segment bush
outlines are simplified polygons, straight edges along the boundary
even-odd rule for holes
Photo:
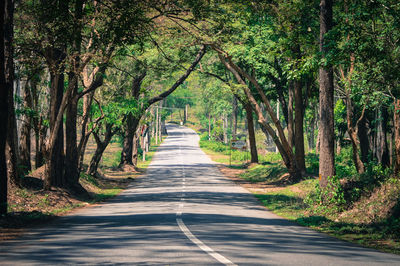
[[[313,211],[319,213],[324,213],[328,214],[337,213],[342,211],[346,208],[346,203],[344,195],[344,191],[339,178],[336,176],[328,177],[327,187],[321,188],[319,183],[316,184],[314,191],[307,195],[304,201],[310,208]]]
[[[200,136],[200,141],[208,141],[209,139],[209,135],[207,131],[205,132],[203,132]]]
[[[229,154],[229,146],[228,146],[221,142],[211,141],[205,140],[201,140],[200,143],[199,142],[201,148],[205,148],[209,150],[211,150],[217,152],[222,152],[225,154]]]
[[[305,156],[306,168],[307,172],[311,174],[318,174],[319,168],[319,157],[317,154],[313,153],[310,153]]]
[[[343,148],[340,154],[335,158],[336,174],[337,175],[339,179],[348,178],[354,177],[357,173],[352,157],[352,148],[353,147],[350,146]]]

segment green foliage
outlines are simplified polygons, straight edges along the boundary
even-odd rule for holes
[[[336,166],[335,164],[336,172],[336,176],[340,179],[347,179],[351,178],[356,175],[357,175],[357,172],[353,162],[352,155],[352,150],[351,146],[347,146],[342,149],[340,154],[336,157]]]
[[[224,143],[213,141],[203,140],[205,141],[200,141],[200,148],[205,148],[212,151],[216,152],[220,152],[224,154],[229,154],[229,146],[224,144]]]
[[[239,175],[239,177],[240,177],[253,183],[268,181],[273,181],[279,179],[281,175],[285,173],[286,172],[286,168],[282,165],[278,163],[273,163],[275,164],[262,165],[258,165]]]
[[[344,191],[339,179],[338,176],[328,177],[327,186],[323,189],[318,182],[315,187],[315,191],[308,194],[304,201],[310,208],[313,211],[317,213],[337,213],[344,210],[346,206],[345,196],[344,195]]]
[[[217,121],[213,128],[211,132],[212,139],[218,141],[223,141],[223,137],[224,131],[222,127],[222,123],[221,121]]]
[[[319,157],[317,154],[313,153],[308,153],[305,157],[306,169],[307,173],[314,174],[318,174],[319,168]]]

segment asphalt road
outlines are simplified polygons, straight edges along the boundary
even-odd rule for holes
[[[148,170],[148,174],[132,184],[123,194],[104,204],[81,210],[71,215],[61,218],[51,225],[33,231],[20,239],[0,244],[0,265],[32,264],[36,265],[75,264],[91,265],[95,264],[108,265],[236,265],[400,265],[400,256],[386,254],[340,241],[296,225],[281,218],[265,210],[250,193],[224,178],[212,162],[198,147],[198,136],[190,129],[170,125],[168,129],[169,136],[161,146]]]

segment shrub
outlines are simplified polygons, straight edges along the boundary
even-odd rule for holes
[[[343,188],[338,177],[336,176],[328,177],[327,187],[321,188],[319,183],[316,183],[315,190],[307,195],[304,201],[310,208],[313,211],[319,213],[336,213],[340,212],[344,210],[346,205]]]

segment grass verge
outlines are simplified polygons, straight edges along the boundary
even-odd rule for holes
[[[314,191],[318,180],[312,177],[317,168],[315,155],[311,154],[306,160],[306,165],[311,177],[296,184],[286,184],[281,176],[286,173],[286,169],[279,160],[276,160],[276,155],[269,155],[270,161],[266,160],[267,156],[261,157],[261,164],[249,166],[243,163],[233,166],[229,166],[229,155],[224,154],[223,150],[217,151],[203,144],[202,150],[211,157],[212,160],[220,163],[218,166],[223,173],[253,193],[258,200],[269,210],[282,217],[297,223],[298,224],[330,235],[339,239],[351,242],[366,247],[372,248],[391,253],[400,254],[400,218],[388,217],[377,222],[359,223],[360,219],[354,213],[358,215],[368,215],[363,211],[353,211],[353,215],[347,215],[345,221],[341,219],[344,213],[323,214],[312,212],[304,200],[308,194]],[[368,200],[367,207],[373,209],[372,202]],[[387,195],[388,191],[385,186],[385,192]]]
[[[64,215],[78,208],[104,201],[118,195],[122,191],[136,178],[144,174],[154,155],[158,146],[153,143],[149,151],[146,155],[146,161],[139,159],[137,172],[125,172],[121,171],[115,167],[119,162],[120,154],[120,147],[118,143],[112,143],[105,151],[101,168],[101,175],[94,177],[81,172],[80,184],[89,192],[91,198],[81,198],[71,194],[65,189],[54,188],[50,191],[42,191],[43,181],[39,178],[42,170],[37,171],[37,177],[31,176],[23,178],[23,184],[22,188],[10,186],[8,193],[8,199],[9,203],[7,216],[0,217],[0,240],[5,240],[14,238],[23,233],[26,228],[30,228],[38,225],[42,225],[58,216]],[[89,151],[94,149],[89,146]]]

